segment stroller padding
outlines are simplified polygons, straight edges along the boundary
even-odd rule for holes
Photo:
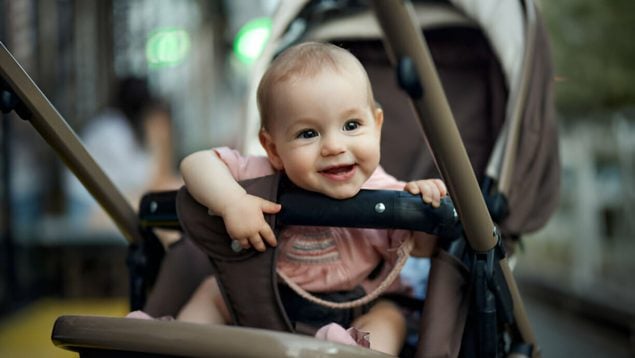
[[[422,314],[420,325],[420,337],[417,350],[417,357],[457,357],[461,348],[463,334],[470,301],[469,288],[469,272],[467,268],[460,260],[440,249],[432,259],[429,280],[428,293]]]
[[[256,357],[310,357],[340,356],[365,358],[386,357],[386,355],[367,349],[318,340],[307,337],[291,334],[258,329],[215,325],[205,325],[176,321],[147,320],[112,317],[84,316],[69,316],[60,316],[54,324],[52,339],[55,345],[61,348],[77,352],[83,357]]]
[[[231,314],[233,323],[242,326],[294,332],[279,298],[275,269],[275,257],[277,250],[269,249],[264,252],[258,252],[254,250],[243,250],[236,254],[230,247],[232,241],[225,229],[222,218],[208,215],[208,209],[194,200],[183,186],[177,195],[177,211],[183,230],[210,258],[221,291]],[[241,182],[246,191],[250,194],[274,201],[276,200],[279,180],[279,174]],[[276,228],[273,216],[264,216],[272,228]]]

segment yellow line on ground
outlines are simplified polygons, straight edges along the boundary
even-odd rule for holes
[[[77,315],[124,316],[128,311],[128,303],[126,298],[94,298],[66,299],[44,298],[3,319],[0,323],[0,357],[10,357],[14,358],[29,357],[47,357],[58,358],[77,357],[75,353],[55,347],[51,340],[52,327],[56,318],[62,315]]]

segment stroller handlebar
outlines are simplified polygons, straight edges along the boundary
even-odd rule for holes
[[[458,215],[449,196],[442,198],[440,206],[436,208],[424,203],[419,195],[413,195],[405,191],[385,190],[362,190],[353,198],[342,200],[335,199],[316,193],[307,191],[297,188],[292,188],[279,193],[278,200],[282,207],[282,211],[276,215],[277,224],[292,225],[327,226],[365,228],[389,228],[402,229],[425,232],[445,238],[457,237],[461,231]]]
[[[361,190],[355,197],[344,200],[333,199],[318,193],[311,192],[295,187],[280,191],[277,201],[282,204],[282,210],[276,217],[277,225],[297,225],[372,228],[392,228],[426,232],[444,238],[456,238],[461,232],[462,228],[452,201],[449,196],[442,198],[440,206],[436,208],[424,203],[419,195],[413,195],[405,191],[383,190]],[[175,203],[177,191],[153,192],[144,195],[140,204],[139,217],[142,228],[180,229]]]

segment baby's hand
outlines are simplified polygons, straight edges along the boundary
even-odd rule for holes
[[[430,204],[434,207],[439,207],[441,198],[447,195],[447,190],[445,184],[439,179],[429,179],[425,180],[421,180],[413,181],[407,183],[404,189],[405,190],[414,195],[421,194],[422,198],[424,202]]]
[[[281,205],[249,194],[245,194],[226,207],[222,214],[226,229],[229,235],[232,239],[237,240],[244,249],[252,247],[259,251],[265,251],[266,248],[263,240],[272,246],[276,246],[277,242],[274,234],[271,228],[264,218],[264,214],[273,214],[278,213],[281,209]]]

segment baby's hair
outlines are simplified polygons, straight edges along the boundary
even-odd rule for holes
[[[332,44],[316,42],[305,42],[291,47],[280,54],[271,64],[260,81],[257,91],[257,102],[261,120],[261,129],[266,129],[271,121],[271,104],[273,96],[273,88],[278,84],[300,76],[305,77],[315,76],[327,69],[337,72],[349,70],[351,64],[359,69],[360,73],[366,79],[369,103],[372,108],[376,108],[370,83],[368,76],[361,63],[347,50]]]

